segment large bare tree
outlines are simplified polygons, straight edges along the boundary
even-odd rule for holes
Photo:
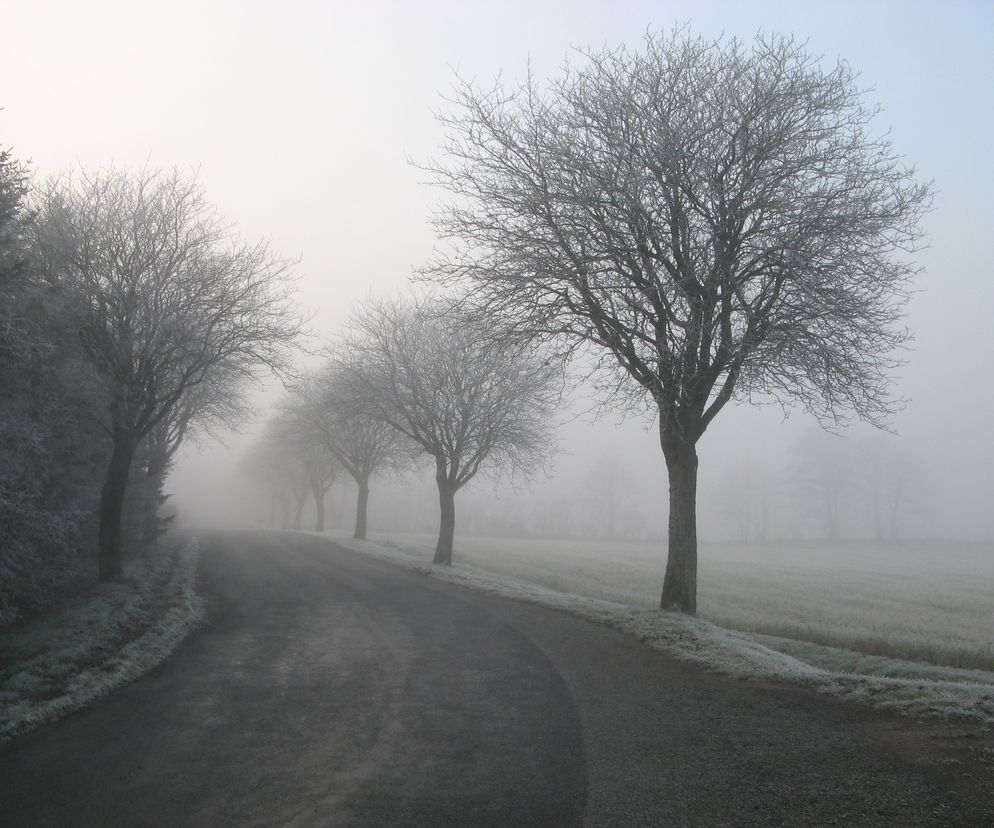
[[[440,529],[433,562],[450,565],[452,559],[456,492],[483,470],[508,470],[526,475],[545,460],[551,451],[551,413],[557,397],[552,368],[535,357],[531,347],[510,341],[496,342],[482,327],[444,311],[441,304],[370,300],[353,316],[352,333],[341,349],[339,362],[345,396],[366,413],[387,423],[420,446],[433,458],[440,505]]]
[[[273,255],[266,244],[245,245],[209,205],[197,180],[178,173],[146,169],[136,171],[112,170],[55,178],[38,190],[35,251],[49,281],[70,297],[76,308],[76,322],[85,355],[106,380],[108,402],[104,427],[114,444],[100,504],[100,578],[113,579],[121,575],[121,509],[137,445],[200,386],[209,385],[220,375],[255,380],[264,369],[286,374],[301,324],[292,302],[288,262]]]
[[[512,332],[556,341],[569,353],[585,350],[603,370],[594,374],[624,406],[654,413],[669,477],[669,553],[660,607],[696,612],[697,537],[696,533],[697,441],[729,400],[763,397],[799,403],[821,418],[835,420],[846,410],[877,424],[891,411],[888,375],[909,335],[899,322],[915,267],[910,255],[921,243],[920,220],[931,196],[876,127],[876,109],[866,106],[856,73],[844,63],[828,66],[789,38],[760,37],[750,45],[727,39],[712,41],[677,33],[647,35],[642,48],[580,52],[577,62],[542,88],[531,76],[517,88],[459,83],[442,124],[448,135],[444,158],[427,166],[435,182],[452,196],[436,215],[436,230],[450,243],[428,270],[446,285],[460,285],[481,314]]]

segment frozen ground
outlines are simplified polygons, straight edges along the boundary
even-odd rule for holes
[[[961,544],[854,544],[838,545],[793,543],[776,545],[702,544],[700,552],[699,615],[723,627],[895,659],[968,669],[994,671],[994,546]],[[663,544],[594,540],[586,541],[506,539],[459,537],[455,560],[562,591],[648,608],[657,607],[665,563]],[[434,538],[422,535],[391,535],[384,538],[419,550],[433,547]]]
[[[199,549],[195,540],[166,542],[149,557],[126,563],[124,580],[120,583],[98,585],[61,610],[0,633],[0,741],[81,708],[97,698],[134,679],[164,660],[202,617],[203,605],[195,586]]]
[[[641,557],[612,543],[612,555],[603,544],[468,538],[457,539],[456,564],[450,568],[431,565],[432,540],[424,536],[386,536],[364,542],[335,538],[351,548],[465,586],[561,609],[626,630],[656,647],[729,675],[748,679],[798,682],[837,696],[861,700],[876,707],[918,715],[956,716],[994,724],[994,671],[948,667],[826,646],[817,642],[731,630],[705,620],[710,609],[730,593],[735,597],[728,616],[743,624],[794,624],[798,608],[809,608],[815,613],[833,607],[828,618],[815,615],[809,627],[845,640],[875,640],[902,631],[898,616],[956,619],[946,642],[917,652],[948,651],[949,642],[967,641],[966,648],[975,647],[986,628],[989,652],[994,578],[963,581],[966,597],[948,593],[952,583],[931,581],[934,607],[901,606],[901,593],[913,602],[926,586],[904,583],[900,572],[892,577],[897,583],[881,600],[874,589],[887,582],[883,559],[865,552],[848,561],[838,558],[808,568],[789,558],[751,565],[733,556],[713,557],[702,569],[701,602],[705,618],[690,618],[655,610],[662,552],[651,558],[640,544]],[[921,623],[907,632],[906,642],[939,634]],[[858,596],[848,596],[845,609],[832,596],[835,590],[851,587]],[[950,608],[943,612],[942,595]]]

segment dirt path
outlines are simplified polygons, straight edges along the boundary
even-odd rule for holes
[[[15,826],[441,826],[988,825],[990,799],[976,791],[992,777],[972,759],[978,745],[956,740],[956,730],[871,715],[802,691],[730,682],[679,662],[612,630],[551,610],[467,591],[364,558],[316,537],[262,533],[223,536],[206,540],[201,583],[208,600],[208,625],[180,647],[168,663],[86,711],[0,747],[0,824]]]

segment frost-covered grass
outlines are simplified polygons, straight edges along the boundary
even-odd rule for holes
[[[857,544],[834,546],[823,544],[760,545],[704,544],[700,545],[699,615],[723,627],[905,661],[985,671],[994,671],[994,547],[963,544]],[[458,539],[455,560],[558,590],[649,608],[658,606],[666,551],[662,544],[605,541],[500,539],[467,537]],[[422,535],[395,535],[382,538],[427,555],[435,539]]]
[[[194,589],[199,550],[196,540],[167,540],[146,558],[127,563],[123,582],[98,585],[55,613],[0,631],[0,741],[78,709],[162,662],[203,616],[203,602]]]
[[[737,678],[798,682],[837,696],[861,700],[876,707],[918,715],[956,716],[994,724],[994,672],[926,664],[799,640],[727,629],[703,618],[693,618],[655,610],[659,575],[645,570],[650,556],[621,555],[615,543],[610,556],[603,545],[591,544],[583,555],[573,543],[494,539],[459,538],[454,567],[438,567],[431,564],[432,541],[424,536],[394,536],[364,542],[338,540],[354,549],[461,585],[564,610],[625,630],[655,647]],[[858,570],[840,581],[820,582],[816,573],[806,587],[810,594],[861,581]],[[761,594],[741,604],[771,613],[778,604],[764,602]],[[838,637],[852,636],[858,622],[850,619],[850,625],[838,624]],[[557,560],[549,545],[558,551],[573,549],[567,561]],[[988,591],[985,617],[990,625],[991,603]],[[980,595],[971,595],[964,603],[971,608]],[[791,600],[799,607],[804,605],[803,594]],[[822,619],[823,628],[830,629],[834,619]],[[604,549],[604,557],[589,555],[598,548]],[[839,578],[847,567],[837,560]],[[975,583],[974,590],[983,594],[984,585]],[[863,610],[872,617],[872,605]],[[906,614],[914,619],[914,606]]]

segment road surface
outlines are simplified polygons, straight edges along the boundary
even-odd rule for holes
[[[159,668],[86,710],[0,747],[0,824],[12,826],[448,826],[937,825],[980,824],[943,773],[909,760],[882,739],[880,719],[803,691],[728,681],[671,658],[616,631],[552,610],[465,590],[352,553],[321,538],[287,533],[244,533],[205,538],[200,585],[208,601],[208,621]]]

